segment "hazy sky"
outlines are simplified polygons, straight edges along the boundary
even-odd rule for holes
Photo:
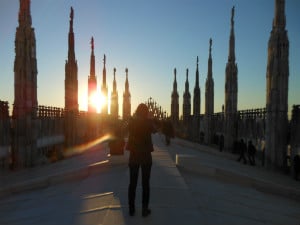
[[[213,75],[215,86],[215,112],[219,112],[224,103],[225,71],[228,56],[231,8],[235,5],[235,13],[236,61],[238,65],[238,109],[244,109],[265,107],[266,97],[266,82],[267,48],[274,15],[274,0],[134,0],[31,0],[32,25],[35,30],[36,39],[38,75],[38,103],[42,105],[64,107],[64,95],[65,61],[67,57],[70,6],[74,7],[75,52],[78,63],[79,101],[81,110],[86,110],[87,86],[90,64],[90,40],[93,35],[95,42],[96,72],[98,84],[102,84],[103,54],[107,56],[107,83],[110,93],[112,89],[113,67],[117,69],[116,75],[119,98],[119,108],[121,113],[125,83],[125,67],[129,68],[129,83],[133,113],[138,103],[146,101],[151,95],[163,109],[170,113],[171,95],[174,80],[173,69],[177,67],[177,76],[180,110],[181,116],[184,89],[187,67],[189,71],[190,92],[193,99],[193,91],[195,84],[196,56],[199,56],[199,64],[201,99],[201,113],[204,113],[205,89],[205,83],[207,72],[209,38],[213,39],[212,53],[213,65]],[[14,49],[15,34],[18,23],[19,0],[0,0],[0,99],[13,103],[14,93],[14,79],[13,66],[15,54]],[[290,44],[289,111],[292,104],[300,104],[300,0],[286,0],[286,14],[287,28]]]

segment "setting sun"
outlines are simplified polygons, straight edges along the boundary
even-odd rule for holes
[[[103,95],[103,94],[96,92],[94,93],[90,96],[90,101],[92,106],[96,108],[96,111],[99,113],[100,112],[102,107],[107,104],[106,96]]]
[[[108,113],[110,113],[110,96],[107,97],[103,95],[104,94],[97,90],[96,92],[91,93],[90,97],[89,98],[87,94],[82,94],[85,92],[84,90],[79,93],[79,106],[80,110],[101,113],[103,107],[107,106],[108,110]],[[90,109],[89,111],[89,107],[90,105]]]
[[[91,103],[92,107],[96,109],[96,112],[100,112],[101,104],[101,100],[100,95],[96,92],[94,92],[90,97],[89,102],[90,100],[90,105]]]
[[[102,109],[108,104],[107,100],[107,96],[106,96],[101,93],[99,96],[99,105],[100,109],[99,107],[99,112],[103,113],[102,112]]]

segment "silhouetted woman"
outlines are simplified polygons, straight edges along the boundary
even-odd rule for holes
[[[129,161],[130,177],[130,181],[128,191],[129,209],[129,213],[132,217],[135,213],[135,200],[137,183],[138,179],[139,169],[141,166],[142,176],[142,216],[144,217],[148,216],[152,212],[149,208],[150,188],[150,177],[152,162],[152,158],[151,153],[153,149],[151,134],[155,132],[155,130],[151,120],[148,119],[148,107],[144,104],[140,104],[137,108],[135,114],[129,123],[129,136],[128,141],[127,148],[130,152]]]

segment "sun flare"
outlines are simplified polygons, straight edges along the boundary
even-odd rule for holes
[[[79,109],[83,111],[89,111],[94,112],[101,113],[103,109],[103,107],[107,106],[108,110],[108,113],[110,113],[110,95],[106,97],[105,95],[98,90],[94,92],[89,94],[88,94],[83,91],[79,93]]]
[[[95,108],[98,113],[101,112],[102,107],[104,107],[107,103],[107,101],[106,96],[105,96],[101,93],[96,92],[94,93],[90,96],[90,101],[91,105]]]

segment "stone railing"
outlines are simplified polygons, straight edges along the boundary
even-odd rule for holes
[[[238,115],[240,119],[249,118],[253,119],[260,118],[266,118],[266,108],[257,108],[259,109],[254,109],[240,110],[238,111]]]
[[[38,106],[37,114],[38,118],[46,118],[53,117],[51,118],[57,117],[55,118],[59,117],[63,117],[64,115],[65,110],[63,108],[53,107],[45,106],[39,105],[41,106]]]

